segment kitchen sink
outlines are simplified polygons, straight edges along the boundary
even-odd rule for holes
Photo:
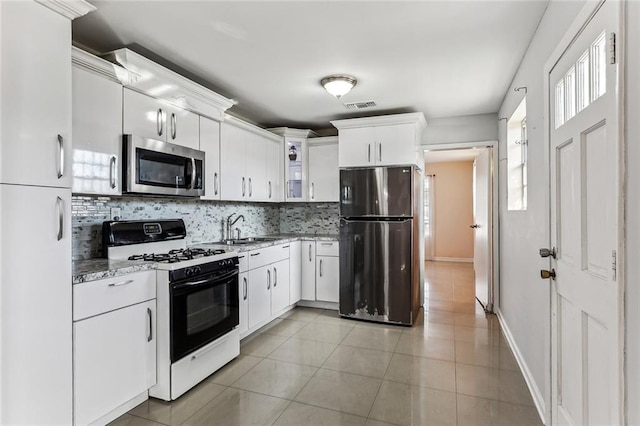
[[[235,239],[225,240],[216,242],[216,244],[237,245],[242,245],[253,244],[263,242],[267,242],[279,240],[281,238],[273,237],[245,237],[247,238]]]

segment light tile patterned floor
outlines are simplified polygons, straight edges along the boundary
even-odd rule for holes
[[[153,399],[145,402],[111,424],[119,426],[186,425],[541,425],[525,382],[501,332],[496,316],[486,316],[474,298],[473,267],[467,263],[427,262],[425,306],[417,325],[411,328],[362,322],[339,318],[335,311],[305,308],[296,308],[263,328],[242,343],[240,356],[176,401],[168,403]]]

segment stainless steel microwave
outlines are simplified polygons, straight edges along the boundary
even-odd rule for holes
[[[204,194],[204,168],[205,152],[157,140],[145,138],[127,134],[123,136],[123,161],[126,166],[123,170],[123,187],[125,192],[129,193],[184,196],[200,196]]]

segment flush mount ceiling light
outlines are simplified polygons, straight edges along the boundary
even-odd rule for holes
[[[333,75],[325,77],[321,80],[321,84],[325,89],[329,93],[337,98],[339,98],[347,93],[357,84],[357,80],[353,77],[345,75]]]

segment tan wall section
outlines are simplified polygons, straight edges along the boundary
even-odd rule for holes
[[[474,233],[470,227],[473,223],[473,161],[429,163],[426,166],[427,173],[436,175],[433,180],[434,196],[434,258],[443,258],[472,259],[474,254]]]

